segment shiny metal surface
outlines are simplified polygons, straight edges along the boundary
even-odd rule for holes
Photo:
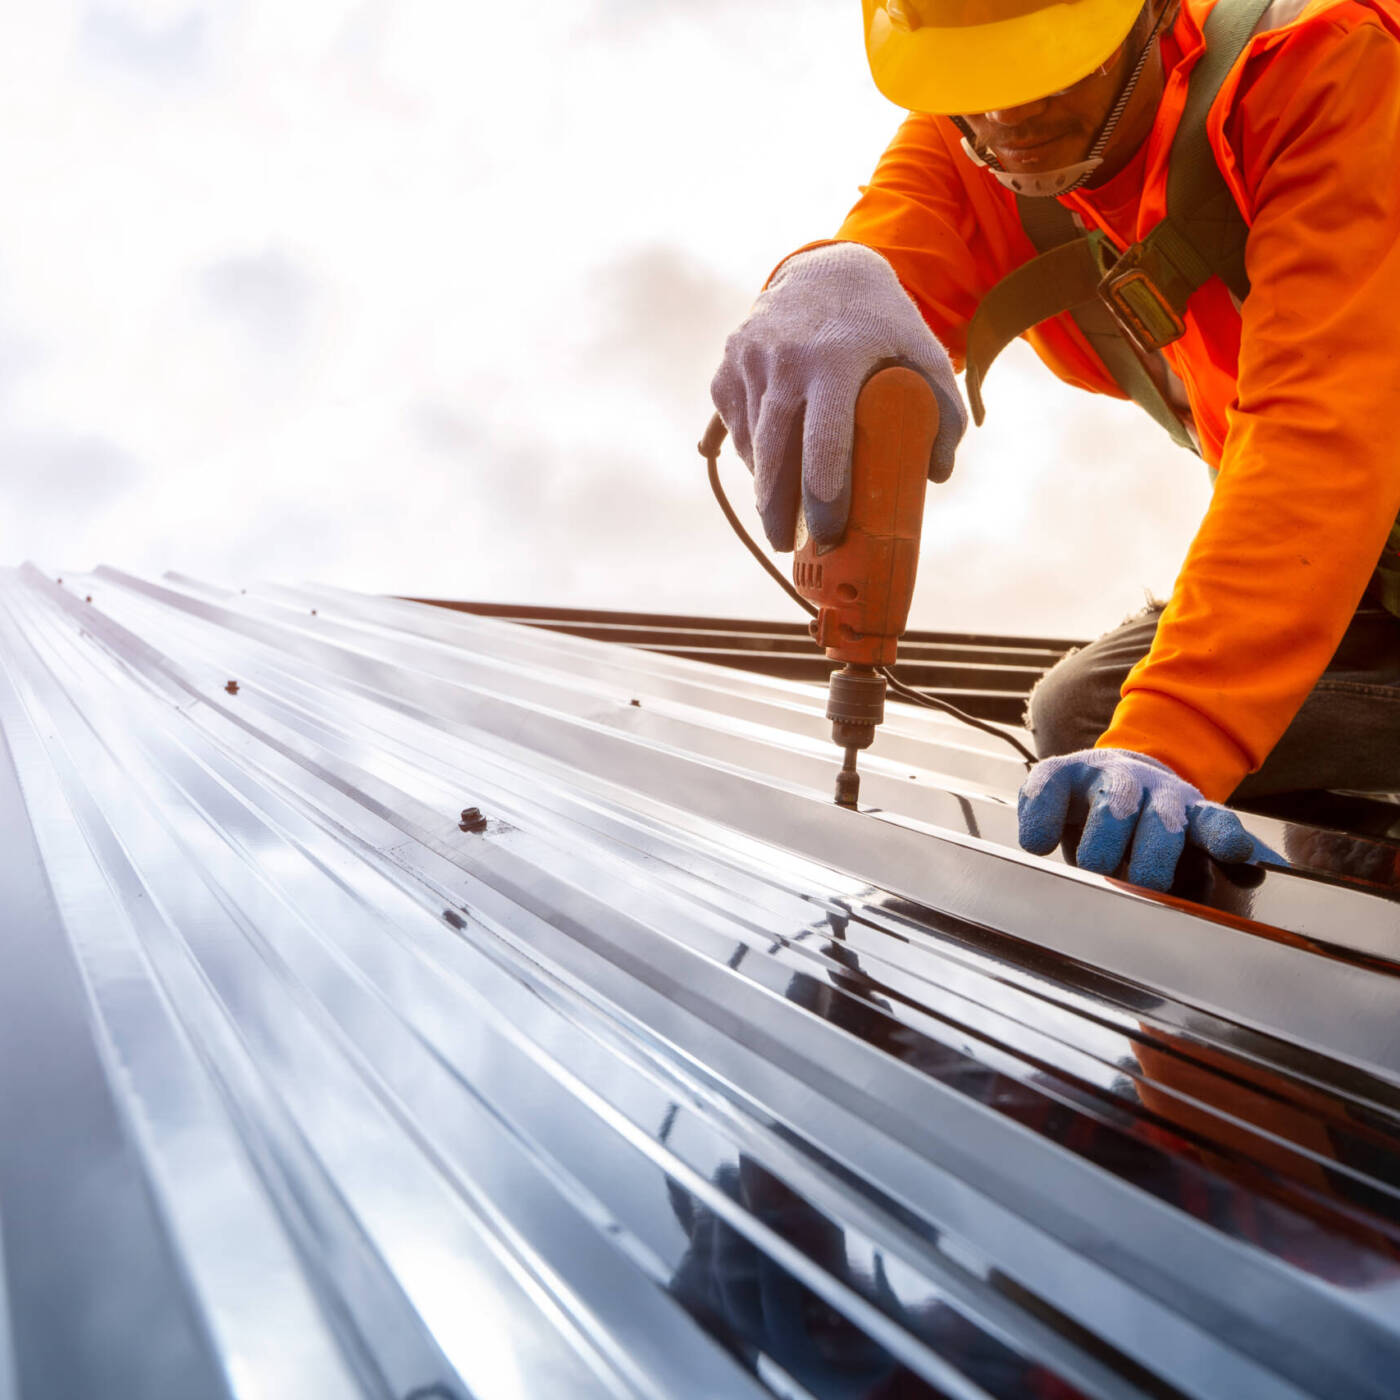
[[[1260,835],[1301,862],[1297,872],[1186,871],[1172,895],[1153,896],[1014,849],[1011,804],[1021,769],[992,739],[898,704],[865,762],[864,812],[838,811],[828,798],[835,764],[818,688],[415,604],[314,588],[219,589],[190,579],[140,580],[108,570],[58,583],[30,569],[0,573],[0,886],[5,974],[0,983],[0,1397],[205,1397],[1166,1397],[1393,1396],[1400,1371],[1400,989],[1394,841],[1259,818]]]
[[[566,634],[611,641],[637,648],[797,680],[825,682],[834,666],[813,644],[806,622],[709,618],[667,614],[626,613],[421,599],[443,608],[545,628]],[[1079,642],[1058,639],[994,637],[976,634],[909,630],[900,636],[898,672],[902,682],[940,695],[969,713],[1001,722],[1021,724],[1027,693],[1039,675]]]

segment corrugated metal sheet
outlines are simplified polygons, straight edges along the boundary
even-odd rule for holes
[[[1301,866],[1253,883],[1201,868],[1159,898],[1013,849],[1010,803],[1021,769],[987,737],[898,705],[864,765],[866,812],[837,810],[819,690],[419,605],[316,588],[222,591],[184,578],[151,583],[105,570],[59,584],[29,569],[0,575],[0,907],[5,911],[0,1006],[0,1397],[746,1397],[1393,1397],[1400,1372],[1400,996],[1394,834],[1360,838],[1261,818],[1259,832]]]
[[[824,682],[836,664],[815,647],[805,623],[645,613],[627,613],[475,602],[420,599],[447,608],[664,653],[786,678]],[[899,671],[904,683],[933,692],[972,715],[1020,725],[1027,694],[1036,678],[1080,641],[910,630],[900,636]]]

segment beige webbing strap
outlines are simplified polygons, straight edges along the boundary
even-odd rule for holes
[[[1164,250],[1199,286],[1211,273],[1220,276],[1236,297],[1243,300],[1250,290],[1243,259],[1248,229],[1220,170],[1207,134],[1207,118],[1221,87],[1266,13],[1271,0],[1218,0],[1202,28],[1206,48],[1190,77],[1187,97],[1168,160],[1167,217],[1148,237],[1162,237]]]
[[[986,295],[969,325],[966,356],[966,388],[975,423],[981,425],[986,415],[980,387],[993,359],[1013,340],[1035,325],[1067,310],[1120,389],[1162,427],[1178,445],[1194,452],[1195,444],[1097,292],[1106,257],[1111,260],[1116,253],[1101,233],[1083,233],[1067,210],[1054,199],[1017,199],[1023,226],[1041,254],[1007,276]]]
[[[1069,214],[1053,201],[1048,201],[1068,222],[1070,235],[1006,276],[984,296],[968,326],[966,360],[966,388],[975,423],[980,426],[986,416],[980,388],[985,374],[1001,351],[1027,329],[1074,306],[1096,299],[1102,271],[1090,239],[1081,237]]]
[[[1122,391],[1164,429],[1178,446],[1197,453],[1196,444],[1152,377],[1135,346],[1122,331],[1112,312],[1097,293],[1070,311],[1073,319]],[[1052,239],[1059,241],[1073,238],[1092,244],[1101,239],[1112,257],[1113,251],[1101,234],[1082,234],[1069,211],[1053,200],[1018,200],[1023,227],[1038,247],[1047,247]]]

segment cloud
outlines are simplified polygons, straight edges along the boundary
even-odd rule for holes
[[[257,347],[269,352],[293,351],[303,342],[307,331],[316,294],[315,281],[302,266],[279,252],[271,251],[256,255],[226,258],[206,266],[199,275],[200,287],[209,307],[238,326]]]
[[[198,5],[174,9],[164,5],[152,14],[149,8],[111,2],[88,5],[83,12],[79,32],[79,49],[84,57],[95,64],[146,79],[168,80],[191,77],[202,73],[209,59],[209,26],[207,13]]]
[[[11,330],[7,327],[0,326],[0,404],[24,377],[40,369],[45,361],[45,356],[36,341]]]
[[[0,430],[0,559],[8,563],[29,559],[64,563],[111,553],[114,537],[113,523],[123,508],[137,503],[148,474],[145,464],[118,443],[104,436]]]
[[[712,600],[712,608],[781,616],[785,601],[742,552],[711,498],[701,468],[679,482],[630,450],[560,449],[542,438],[508,436],[441,403],[419,403],[407,418],[410,432],[441,464],[438,473],[420,467],[411,480],[399,479],[400,495],[414,497],[419,514],[451,522],[457,566],[447,596],[625,609],[694,611],[698,597]],[[439,594],[448,570],[431,570],[436,575]]]
[[[136,459],[116,443],[99,436],[9,435],[0,440],[0,450],[5,462],[6,493],[24,508],[63,512],[73,517],[89,517],[102,513],[135,485],[143,473]]]
[[[413,406],[407,415],[410,432],[431,450],[446,457],[460,461],[470,460],[484,445],[487,438],[482,426],[460,411],[435,401],[425,401]]]
[[[725,24],[732,27],[734,20],[730,16],[748,17],[756,10],[765,10],[779,19],[786,16],[791,24],[810,20],[812,10],[844,10],[848,8],[848,0],[784,0],[759,7],[753,5],[752,0],[664,0],[594,0],[590,14],[577,22],[575,33],[582,37],[612,38],[621,33],[634,33],[639,26],[657,25],[678,20],[702,19],[712,24],[718,16],[726,16]]]
[[[720,275],[683,248],[658,244],[630,251],[604,266],[595,276],[590,292],[599,333],[584,355],[584,365],[612,375],[627,374],[641,391],[657,398],[667,410],[692,416],[721,358],[725,338],[743,317],[757,290]]]

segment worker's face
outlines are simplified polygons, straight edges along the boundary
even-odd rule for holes
[[[962,116],[972,131],[978,148],[992,153],[1005,171],[1016,175],[1059,170],[1085,160],[1141,49],[1142,35],[1136,30],[1101,67],[1070,88],[1013,108]],[[1161,60],[1154,54],[1105,153],[1105,175],[1124,162],[1121,158],[1132,153],[1150,128],[1161,93]],[[1161,11],[1155,4],[1150,7],[1153,17]]]

